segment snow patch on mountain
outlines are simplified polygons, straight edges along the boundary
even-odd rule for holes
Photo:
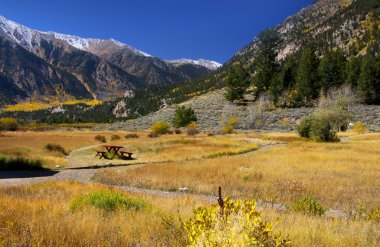
[[[213,71],[221,67],[223,65],[215,61],[213,61],[202,59],[197,60],[185,59],[179,59],[177,60],[167,60],[167,62],[174,65],[174,66],[178,66],[186,64],[192,64],[202,66],[207,68],[208,69]]]

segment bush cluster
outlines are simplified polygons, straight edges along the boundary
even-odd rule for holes
[[[11,131],[15,131],[19,128],[18,127],[16,119],[12,118],[1,118],[0,121],[0,130]]]
[[[291,210],[298,212],[300,212],[311,215],[316,216],[320,216],[324,214],[327,210],[328,209],[324,206],[323,206],[321,202],[316,199],[310,194],[308,194],[308,195],[300,197],[294,202],[288,206]]]
[[[156,136],[158,135],[167,134],[169,130],[170,127],[168,123],[166,122],[161,121],[157,122],[153,125],[151,127],[152,134]]]
[[[120,136],[118,135],[112,135],[111,138],[111,140],[115,141],[113,140],[119,140],[120,138]]]
[[[297,130],[300,136],[311,139],[318,142],[331,142],[338,141],[336,134],[336,132],[342,129],[346,130],[347,126],[349,115],[348,111],[343,109],[337,108],[330,109],[320,109],[308,116],[302,119],[297,127]]]
[[[288,239],[283,238],[281,233],[275,233],[273,229],[273,224],[262,219],[262,214],[256,210],[256,204],[254,200],[248,201],[237,201],[233,202],[230,198],[223,199],[223,209],[218,205],[214,205],[210,207],[203,207],[199,208],[194,211],[195,216],[185,223],[185,228],[188,238],[189,246],[288,246],[290,242]]]
[[[97,141],[104,143],[107,141],[105,136],[101,135],[97,135],[97,137],[96,135],[94,139]]]
[[[136,134],[128,134],[124,137],[127,139],[133,139],[138,138],[138,135]]]

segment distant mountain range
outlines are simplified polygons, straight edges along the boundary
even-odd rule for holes
[[[61,34],[53,32],[41,32],[16,23],[0,16],[0,104],[9,104],[28,100],[43,101],[63,101],[73,99],[98,99],[103,100],[113,97],[123,96],[127,91],[153,84],[179,84],[198,77],[205,76],[222,65],[214,61],[201,60],[195,61],[187,59],[171,61],[152,56],[135,48],[112,39],[106,40],[81,38],[76,36]]]

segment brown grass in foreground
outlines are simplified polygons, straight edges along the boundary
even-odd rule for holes
[[[351,135],[349,143],[316,143],[303,140],[289,134],[265,135],[269,139],[293,140],[286,145],[237,156],[231,156],[212,159],[178,162],[155,165],[150,165],[134,169],[123,169],[117,173],[113,171],[102,171],[97,176],[98,180],[108,184],[129,185],[167,190],[176,190],[181,187],[188,187],[192,192],[209,194],[217,190],[218,186],[222,186],[228,195],[252,198],[276,202],[289,203],[299,196],[309,193],[314,195],[330,208],[353,209],[361,200],[368,209],[378,208],[380,204],[380,134]]]
[[[79,212],[70,211],[70,201],[78,195],[100,190],[106,187],[98,185],[84,185],[76,183],[62,182],[58,183],[47,183],[24,187],[14,188],[0,188],[0,246],[144,246],[179,246],[183,244],[184,236],[179,223],[179,217],[186,221],[192,214],[191,210],[196,207],[208,204],[190,195],[186,196],[166,197],[139,195],[131,193],[125,193],[128,197],[141,198],[149,202],[153,205],[152,209],[139,211],[129,210],[118,210],[108,213],[91,207]],[[264,218],[272,222],[280,218],[280,230],[289,235],[293,246],[378,246],[380,241],[379,224],[362,221],[352,221],[341,219],[328,219],[321,217],[314,217],[293,213],[280,213],[269,210],[264,210]]]
[[[178,246],[179,242],[183,241],[183,235],[178,233],[179,227],[177,208],[181,208],[181,214],[189,214],[193,206],[202,204],[188,197],[180,198],[167,198],[163,204],[161,198],[149,197],[143,195],[137,196],[130,193],[125,193],[131,198],[142,198],[152,203],[153,207],[148,210],[135,210],[121,209],[111,212],[106,212],[100,209],[89,207],[82,211],[74,212],[70,211],[70,202],[75,196],[103,189],[105,186],[89,185],[83,185],[75,183],[63,182],[59,183],[47,183],[18,188],[0,188],[0,246]]]

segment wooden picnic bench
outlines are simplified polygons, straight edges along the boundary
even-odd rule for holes
[[[106,147],[107,153],[111,153],[109,154],[113,153],[113,154],[111,158],[112,159],[116,156],[120,155],[119,154],[119,150],[125,147],[122,146],[108,145],[104,145],[105,149]]]
[[[123,158],[133,159],[132,158],[133,153],[126,151],[119,151],[119,152]]]
[[[114,159],[115,156],[118,156],[122,158],[132,159],[133,152],[124,151],[120,151],[120,149],[124,148],[123,146],[107,145],[102,146],[106,148],[106,151],[98,150],[96,151],[96,155],[95,157],[99,156],[99,159],[108,157],[105,155],[109,154],[113,154],[112,155],[111,159]]]
[[[95,157],[100,156],[99,159],[104,158],[106,157],[104,156],[108,153],[105,151],[97,150],[96,153]]]

